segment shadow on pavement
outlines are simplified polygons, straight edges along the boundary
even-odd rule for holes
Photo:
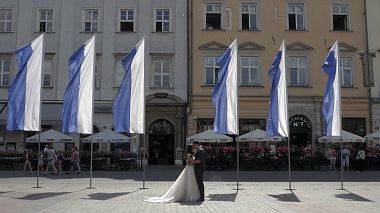
[[[23,197],[17,198],[15,199],[30,200],[39,200],[48,198],[62,195],[67,194],[72,192],[48,192],[46,193],[36,193],[27,195]]]
[[[137,190],[130,192],[114,193],[99,193],[87,194],[88,198],[81,198],[83,199],[100,200],[107,200],[122,196],[129,194],[135,193],[136,192],[141,190]]]
[[[0,191],[0,194],[12,192],[13,191]]]
[[[209,197],[210,198],[209,201],[222,201],[231,202],[235,202],[237,196],[237,192],[229,194],[209,194],[208,198]]]
[[[198,206],[202,205],[202,202],[179,202],[180,205],[193,206]]]
[[[342,194],[344,193],[335,195],[336,198],[339,198],[352,201],[369,202],[373,202],[373,201],[361,196],[347,191],[349,193]]]
[[[90,198],[81,198],[83,199],[100,200],[106,200],[113,199],[113,198],[125,195],[130,194],[130,192],[126,192],[124,193],[97,193],[86,195]]]
[[[278,201],[287,202],[301,202],[296,195],[292,192],[290,193],[288,193],[276,195],[267,194],[270,196],[274,198],[278,199]]]

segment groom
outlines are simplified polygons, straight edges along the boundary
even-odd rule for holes
[[[205,152],[202,146],[201,147],[199,141],[195,141],[194,140],[193,145],[195,149],[195,155],[194,168],[196,179],[198,186],[200,194],[200,198],[196,201],[199,202],[203,202],[204,200],[204,191],[203,176],[203,172],[205,169]]]

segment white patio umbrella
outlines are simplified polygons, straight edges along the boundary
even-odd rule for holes
[[[91,142],[96,143],[121,143],[130,142],[131,140],[131,138],[113,131],[108,129],[105,130],[100,132],[92,135],[83,139],[83,143],[87,143]]]
[[[325,143],[341,143],[339,142],[348,143],[352,143],[350,142],[359,143],[364,143],[365,141],[365,139],[364,138],[349,132],[342,130],[341,133],[342,136],[341,137],[333,136],[326,136],[320,137],[318,138],[318,142]]]
[[[269,137],[271,138],[266,137],[266,132],[260,129],[255,129],[257,130],[254,130],[238,137],[237,140],[239,142],[256,142],[273,141],[281,141],[282,139],[282,137]]]
[[[92,177],[93,157],[93,143],[123,143],[130,142],[131,140],[131,138],[113,131],[108,129],[106,129],[101,132],[97,133],[83,139],[83,143],[91,143],[90,164],[90,187],[88,188],[92,188]]]
[[[214,133],[213,130],[207,130],[203,132],[202,132],[187,138],[186,140],[187,144],[188,145],[193,145],[191,144],[195,141],[199,141],[201,143],[217,143],[232,142],[232,138],[225,135]]]
[[[26,142],[31,143],[37,143],[41,142],[46,143],[57,143],[74,142],[74,139],[60,132],[50,129],[50,130],[37,134],[26,139]]]
[[[371,142],[376,144],[380,144],[380,131],[377,131],[375,132],[365,136],[365,140],[366,139]]]

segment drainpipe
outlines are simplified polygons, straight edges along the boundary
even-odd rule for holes
[[[369,107],[369,111],[370,129],[370,134],[373,130],[373,126],[372,121],[373,123],[372,110],[372,105],[373,103],[371,95],[371,81],[372,81],[370,73],[371,69],[370,68],[371,64],[369,63],[370,61],[370,56],[371,58],[369,51],[369,39],[368,32],[367,7],[367,0],[364,0],[364,7],[365,23],[365,27],[366,45],[366,54],[367,66],[367,70],[364,70],[367,72],[368,76],[369,85],[368,90]]]

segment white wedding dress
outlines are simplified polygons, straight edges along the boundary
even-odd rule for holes
[[[200,198],[200,194],[196,180],[194,168],[194,166],[190,165],[186,165],[186,166],[181,173],[177,179],[165,194],[160,197],[148,197],[143,199],[144,201],[149,202],[159,203],[178,202],[194,202],[198,199]]]

